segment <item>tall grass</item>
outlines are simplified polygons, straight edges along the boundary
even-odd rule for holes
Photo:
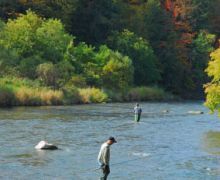
[[[47,88],[39,88],[35,89],[31,88],[23,87],[19,89],[15,94],[18,106],[19,105],[55,105],[59,105],[63,104],[63,95],[62,91],[46,89]]]
[[[0,78],[0,106],[11,106],[16,105],[29,106],[52,105],[74,104],[83,103],[83,104],[90,103],[100,103],[110,101],[114,102],[133,101],[154,101],[169,100],[173,100],[174,98],[173,96],[167,93],[162,89],[155,87],[140,87],[132,88],[129,90],[122,92],[116,92],[109,90],[103,91],[97,88],[79,88],[68,86],[61,89],[63,90],[53,90],[49,88],[40,86],[41,85],[37,82],[25,79],[5,77],[6,78]]]
[[[102,91],[102,90],[95,88],[85,88],[83,89],[79,89],[79,94],[81,98],[82,103],[98,103],[105,102],[109,99],[108,98],[107,94]]]
[[[32,106],[37,105],[56,105],[63,104],[63,92],[58,90],[52,90],[48,88],[42,87],[41,88],[37,82],[36,82],[25,79],[5,77],[0,79],[0,105],[3,106],[22,105],[26,106],[28,105]]]
[[[157,101],[168,100],[172,100],[174,97],[171,95],[167,93],[162,89],[157,87],[137,87],[129,90],[126,96],[126,99],[129,101]]]

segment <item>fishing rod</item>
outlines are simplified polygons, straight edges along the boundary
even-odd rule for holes
[[[123,161],[116,163],[111,164],[111,167],[114,166],[118,165],[123,164],[134,161],[141,159],[143,159],[149,156],[143,156],[145,157],[140,157],[128,160]],[[91,168],[81,171],[78,172],[80,173],[84,173],[90,171],[96,171],[101,169],[103,167],[100,167],[96,168]]]

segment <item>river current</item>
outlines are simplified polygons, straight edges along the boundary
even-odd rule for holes
[[[111,146],[111,172],[109,176],[109,180],[201,180],[213,180],[220,179],[220,121],[216,114],[210,115],[208,109],[203,106],[203,102],[181,102],[173,103],[140,103],[143,111],[140,123],[134,123],[133,110],[134,103],[120,103],[89,105],[38,107],[19,107],[7,109],[0,109],[0,179],[4,179],[9,180],[13,179],[24,180],[36,179],[67,180],[98,180],[100,173],[98,169],[97,157],[101,144],[110,136],[114,136],[118,143]],[[53,151],[40,151],[33,148],[40,140],[45,140],[58,146],[61,149]],[[201,111],[205,114],[191,114],[187,111]]]

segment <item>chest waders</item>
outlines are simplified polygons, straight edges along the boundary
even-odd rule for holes
[[[138,122],[139,122],[141,117],[141,113],[135,113],[135,121]]]

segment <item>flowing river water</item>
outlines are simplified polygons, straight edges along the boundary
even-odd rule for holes
[[[97,161],[97,157],[101,144],[110,136],[114,136],[118,142],[111,147],[111,172],[109,176],[109,180],[201,180],[213,180],[220,179],[220,121],[216,114],[212,115],[208,114],[209,111],[203,106],[202,102],[180,102],[178,103],[141,103],[143,113],[141,121],[138,123],[133,122],[133,103],[121,103],[90,105],[39,107],[19,107],[8,109],[0,109],[0,179],[9,179],[28,180],[32,179],[71,180],[98,180],[100,174],[100,170],[95,170],[98,166]],[[56,145],[61,149],[54,151],[43,151],[35,150],[34,147],[40,140],[45,140]],[[188,114],[187,111],[198,111],[204,111],[204,114]]]

